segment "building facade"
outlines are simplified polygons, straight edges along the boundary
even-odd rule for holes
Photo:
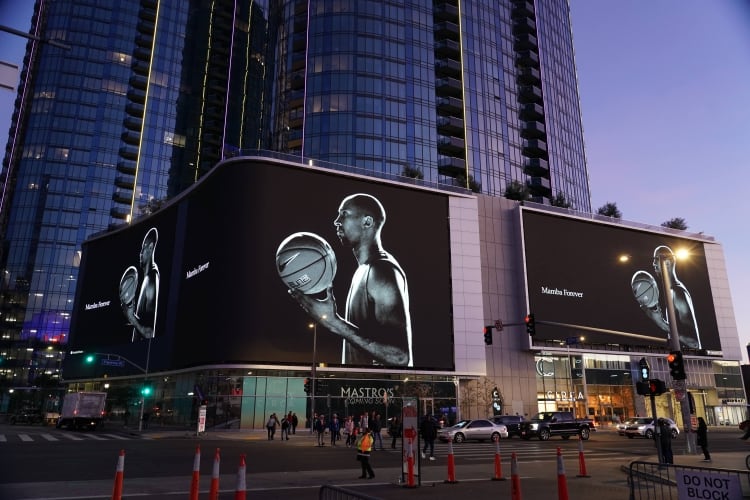
[[[653,271],[654,248],[690,248],[690,261],[676,266],[676,275],[691,298],[691,318],[701,343],[690,345],[693,333],[681,321],[680,332],[688,377],[685,391],[693,401],[693,413],[713,424],[735,424],[744,419],[739,340],[732,310],[719,306],[730,301],[721,246],[709,237],[599,218],[583,213],[465,192],[447,191],[423,183],[411,185],[265,157],[239,157],[220,163],[206,177],[157,212],[122,229],[89,240],[84,244],[79,286],[72,318],[71,354],[66,359],[63,372],[70,389],[108,390],[111,414],[146,412],[158,416],[162,424],[192,425],[205,404],[209,426],[246,430],[263,427],[269,414],[296,413],[303,422],[314,413],[348,415],[376,412],[387,419],[413,399],[421,414],[437,414],[449,421],[501,413],[531,415],[539,411],[568,410],[604,425],[652,412],[646,398],[636,393],[641,358],[648,361],[653,377],[666,381],[670,391],[656,398],[658,416],[673,415],[680,426],[680,387],[671,382],[666,357],[670,350],[662,325],[640,307],[643,295],[632,285],[634,276]],[[305,311],[287,291],[329,276],[334,315],[352,321],[361,333],[373,325],[350,316],[352,291],[360,265],[338,231],[339,204],[353,194],[371,196],[380,201],[387,217],[382,229],[382,247],[399,262],[407,283],[412,361],[404,364],[375,356],[372,361],[342,356],[347,342],[336,325]],[[149,335],[142,335],[124,312],[133,297],[122,283],[130,266],[136,266],[154,231],[159,241],[151,253],[160,281]],[[290,235],[314,234],[328,242],[336,271],[332,276],[306,262],[300,246],[290,258],[282,252]],[[528,311],[534,311],[538,324],[530,335],[522,321]],[[496,328],[488,345],[481,334],[485,326]],[[623,252],[633,257],[631,263],[618,260]],[[138,396],[143,386],[152,389],[147,397]],[[311,377],[314,392],[304,392]]]

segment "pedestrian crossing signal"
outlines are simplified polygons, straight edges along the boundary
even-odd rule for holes
[[[533,336],[535,335],[535,318],[533,313],[529,313],[525,318],[526,327],[526,331],[528,335]]]

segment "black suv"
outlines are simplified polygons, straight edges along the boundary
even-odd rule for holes
[[[519,415],[500,415],[498,416],[493,416],[488,419],[492,421],[497,424],[502,424],[506,426],[508,431],[508,436],[509,438],[515,435],[521,437],[520,423],[525,419]]]

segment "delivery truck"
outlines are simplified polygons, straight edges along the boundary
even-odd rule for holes
[[[56,428],[66,427],[69,429],[90,429],[94,430],[102,425],[105,412],[106,392],[72,392],[65,395],[60,416],[56,424]]]

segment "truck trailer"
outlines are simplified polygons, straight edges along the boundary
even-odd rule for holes
[[[65,395],[60,416],[56,424],[56,428],[66,427],[70,429],[90,429],[95,430],[102,425],[103,419],[105,412],[106,392],[72,392]]]

